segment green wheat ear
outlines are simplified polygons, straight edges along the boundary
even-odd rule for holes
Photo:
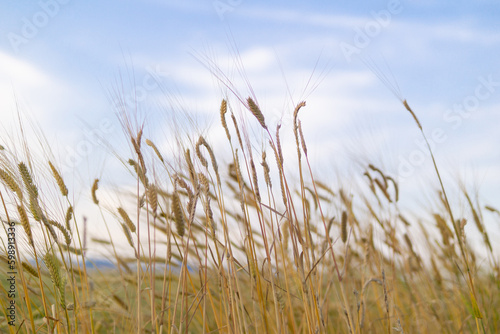
[[[38,196],[38,190],[35,184],[34,183],[31,175],[28,168],[24,162],[20,162],[18,165],[19,170],[22,178],[25,185],[28,190],[29,195],[30,193],[30,198],[32,197],[37,198]]]
[[[59,301],[62,308],[66,310],[65,295],[66,276],[61,276],[60,263],[58,259],[50,253],[47,253],[44,257],[44,261],[49,271],[50,276],[54,284],[59,292]]]
[[[27,262],[22,261],[24,262],[21,263],[24,270],[29,273],[33,276],[37,278],[39,277],[37,270]]]
[[[19,215],[21,224],[23,227],[30,243],[34,248],[33,234],[32,236],[32,233],[31,228],[28,217],[24,208],[22,205],[18,205],[17,208]]]

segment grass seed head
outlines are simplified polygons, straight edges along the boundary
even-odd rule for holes
[[[73,207],[71,206],[69,206],[66,213],[65,218],[65,224],[68,231],[71,231],[70,222],[72,218],[73,214]]]
[[[194,165],[193,165],[189,149],[188,148],[185,152],[185,159],[188,166],[188,169],[191,182],[192,185],[195,186],[197,185],[197,175],[194,168]]]
[[[98,187],[99,179],[96,178],[93,183],[93,185],[91,189],[92,198],[94,203],[97,205],[99,205],[99,200],[97,199],[96,192],[98,189]]]
[[[48,163],[55,179],[63,196],[67,196],[68,194],[68,190],[66,186],[62,177],[50,160]]]
[[[41,209],[39,206],[37,198],[33,196],[30,196],[29,203],[29,207],[33,217],[36,221],[41,221],[42,218],[41,213]]]
[[[250,159],[250,163],[252,175],[252,177],[254,188],[255,195],[258,202],[261,202],[261,200],[258,182],[256,168],[253,159]]]
[[[154,151],[162,163],[164,162],[164,160],[161,154],[156,146],[151,140],[147,139],[145,141],[148,146],[152,147]]]
[[[53,220],[49,220],[49,224],[55,227],[60,230],[63,234],[65,239],[66,245],[69,245],[71,242],[71,236],[68,230],[61,224]]]
[[[0,169],[0,177],[3,181],[13,192],[17,194],[19,200],[22,201],[23,197],[23,195],[21,190],[19,186],[10,173],[3,169]]]
[[[33,181],[32,177],[27,166],[26,166],[24,162],[20,162],[18,165],[19,170],[26,188],[27,188],[28,192],[30,195],[30,197],[38,197],[38,190],[36,186]]]
[[[32,234],[31,227],[29,223],[28,217],[24,208],[22,205],[18,205],[17,208],[19,214],[19,218],[25,232],[31,245],[34,247],[33,237]]]
[[[148,189],[148,201],[152,212],[155,217],[156,215],[158,205],[158,201],[157,192],[156,186],[152,185],[150,185]]]
[[[248,97],[247,99],[248,107],[249,109],[259,122],[262,127],[267,130],[267,125],[266,127],[264,116],[261,111],[260,109],[251,97]]]
[[[131,247],[135,249],[131,232],[127,225],[124,223],[121,224],[121,225],[128,242],[129,243]]]
[[[25,271],[29,273],[33,276],[37,278],[39,277],[37,270],[27,262],[22,261],[22,266]]]
[[[284,161],[282,151],[280,138],[279,131],[281,127],[281,124],[278,124],[276,128],[276,145],[278,154],[277,156],[278,166],[281,170]]]
[[[241,148],[243,148],[243,144],[241,136],[237,122],[237,121],[233,113],[231,113],[231,118],[233,122],[236,132],[238,140],[239,143]]]
[[[59,301],[64,310],[66,308],[65,299],[65,280],[62,276],[60,270],[60,263],[58,259],[49,252],[44,256],[44,261],[49,271],[52,281],[58,290],[59,292]]]
[[[120,207],[117,209],[124,222],[133,234],[134,233],[136,232],[136,227],[135,225],[130,218],[125,210],[121,207]]]
[[[422,128],[421,124],[418,119],[416,115],[410,107],[405,98],[405,100],[402,101],[405,107],[410,113],[413,117],[417,125],[422,132]]]
[[[300,139],[302,148],[307,158],[307,148],[304,136],[302,130],[301,121],[299,121],[299,123],[298,127]]]
[[[270,175],[270,169],[267,163],[266,158],[266,153],[264,150],[262,153],[262,160],[261,164],[263,168],[264,172],[265,180],[266,183],[269,188],[272,188],[272,185]]]
[[[341,226],[341,239],[343,243],[346,243],[347,239],[347,226],[348,216],[346,211],[343,211],[342,213]]]
[[[146,175],[145,169],[142,166],[141,168],[142,164],[141,165],[137,164],[137,162],[132,159],[129,159],[128,161],[129,165],[133,167],[139,179],[146,189],[148,187],[149,181]]]
[[[172,198],[171,211],[172,209],[175,224],[177,232],[178,235],[182,237],[184,235],[185,229],[185,224],[184,215],[181,208],[180,199],[178,194],[175,190],[172,196]]]
[[[195,148],[196,155],[197,155],[202,165],[206,168],[208,167],[208,163],[204,156],[203,156],[199,147],[203,145],[204,139],[202,136],[200,136]]]
[[[231,138],[230,133],[226,122],[225,115],[227,112],[227,102],[224,98],[221,103],[220,109],[220,113],[221,121],[222,125],[225,130],[228,139],[230,142]]]

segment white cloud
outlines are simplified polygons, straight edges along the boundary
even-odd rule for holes
[[[17,59],[7,54],[0,52],[0,73],[2,77],[6,77],[10,79],[13,83],[17,83],[23,85],[28,85],[33,87],[47,84],[49,80],[46,74],[42,72],[31,64]]]
[[[56,116],[59,108],[62,104],[64,96],[68,93],[67,89],[59,80],[30,63],[22,60],[17,59],[7,54],[0,52],[0,107],[3,113],[8,119],[12,120],[16,113],[16,104],[20,103],[21,106],[27,106],[30,113],[39,119],[50,118]]]

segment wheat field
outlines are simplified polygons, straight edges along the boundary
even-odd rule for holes
[[[214,113],[220,113],[220,123],[215,125],[227,138],[225,146],[212,147],[210,139],[198,134],[189,134],[196,140],[180,143],[175,159],[156,139],[146,138],[147,124],[136,122],[130,113],[123,111],[120,116],[129,151],[112,152],[134,179],[127,189],[116,191],[123,204],[112,206],[104,198],[99,177],[89,183],[83,193],[101,215],[93,220],[108,231],[104,236],[87,240],[85,215],[75,202],[61,171],[60,163],[49,155],[39,157],[32,154],[28,140],[21,135],[21,149],[13,151],[8,145],[1,146],[0,159],[2,242],[0,253],[1,307],[0,333],[495,333],[500,332],[500,271],[497,245],[490,239],[484,216],[500,223],[499,208],[484,205],[482,198],[464,188],[460,194],[451,194],[447,189],[456,189],[442,181],[440,168],[429,145],[434,169],[434,181],[427,187],[434,190],[435,206],[416,214],[400,205],[398,179],[372,162],[366,162],[362,187],[356,188],[324,181],[324,176],[314,174],[308,155],[307,138],[302,132],[301,113],[308,109],[306,100],[287,112],[294,116],[291,130],[269,123],[255,96],[221,96],[221,106],[213,106]],[[408,103],[402,99],[401,112],[409,112],[409,119],[425,139],[425,129]],[[93,248],[104,249],[109,266],[96,266],[87,254]],[[466,216],[450,202],[450,196],[460,196],[467,204]],[[284,145],[293,146],[296,158],[284,160]],[[291,131],[295,142],[281,143],[283,130]],[[479,232],[481,239],[469,239],[466,230]],[[223,150],[233,158],[228,162],[219,158]],[[257,140],[249,134],[251,130],[262,135]]]

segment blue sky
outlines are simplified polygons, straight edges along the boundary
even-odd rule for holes
[[[433,142],[440,166],[452,180],[462,176],[466,182],[478,186],[486,204],[499,207],[500,167],[500,25],[497,14],[500,7],[495,1],[457,2],[413,1],[305,1],[193,0],[105,1],[101,2],[65,0],[9,1],[0,2],[0,109],[4,139],[15,119],[18,108],[41,126],[60,164],[86,140],[85,128],[103,132],[109,140],[124,141],[113,108],[114,89],[123,83],[122,93],[146,120],[150,133],[166,150],[174,136],[165,130],[174,112],[187,111],[199,119],[198,129],[204,132],[215,146],[223,144],[225,136],[219,124],[218,105],[227,91],[197,59],[205,56],[216,62],[245,98],[250,92],[237,71],[234,58],[238,54],[269,124],[290,124],[294,105],[305,98],[307,106],[300,114],[317,171],[330,171],[333,163],[341,172],[363,157],[397,177],[408,195],[433,178],[431,160],[420,147],[421,136],[411,117],[394,94],[376,75],[382,76],[409,102]],[[86,185],[113,163],[95,148],[77,166],[90,175],[82,183]],[[140,93],[134,102],[134,92]]]

